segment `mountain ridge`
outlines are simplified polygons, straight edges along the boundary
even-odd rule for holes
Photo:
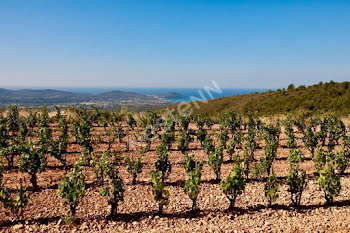
[[[291,113],[304,112],[310,114],[316,114],[333,113],[338,115],[345,116],[350,114],[350,82],[337,82],[331,81],[326,83],[321,82],[317,84],[308,86],[303,85],[296,87],[292,84],[285,88],[267,92],[238,95],[227,97],[223,97],[210,100],[207,103],[197,102],[199,108],[193,107],[192,108],[194,114],[206,113],[211,114],[232,111],[244,114],[250,114],[264,116]]]
[[[94,103],[99,104],[109,104],[113,105],[124,104],[130,102],[137,104],[137,102],[144,103],[151,103],[164,102],[161,98],[156,95],[150,95],[142,94],[126,91],[115,90],[102,93],[98,94],[82,93],[68,91],[64,91],[52,89],[27,89],[11,90],[3,88],[0,88],[0,106],[5,106],[13,104],[22,105],[27,105],[34,106],[46,104],[50,105],[59,104],[83,104],[87,103],[92,104]],[[168,94],[162,94],[165,96]],[[171,93],[172,95],[175,93]]]

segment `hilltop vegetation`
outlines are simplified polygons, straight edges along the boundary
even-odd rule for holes
[[[221,112],[233,111],[245,114],[251,113],[262,116],[267,115],[284,114],[289,113],[306,112],[312,114],[316,114],[328,112],[343,116],[350,114],[350,82],[346,82],[338,83],[331,81],[330,82],[317,84],[310,86],[299,86],[296,89],[292,83],[287,89],[279,89],[275,91],[270,91],[262,93],[257,93],[220,98],[208,101],[208,103],[203,103],[199,102],[199,109],[193,107],[194,113],[206,113],[211,114]]]

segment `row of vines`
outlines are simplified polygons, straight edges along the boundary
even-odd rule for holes
[[[192,212],[197,210],[197,197],[202,190],[200,189],[203,164],[207,164],[213,171],[216,180],[220,185],[230,204],[230,209],[234,208],[236,200],[244,191],[247,183],[252,177],[265,183],[264,194],[270,206],[278,199],[280,181],[274,171],[274,164],[279,146],[289,149],[289,173],[286,179],[292,205],[297,207],[301,204],[302,194],[308,184],[308,175],[300,166],[304,159],[303,148],[307,149],[315,165],[315,177],[327,203],[331,203],[341,190],[340,178],[345,174],[350,159],[349,142],[346,125],[335,116],[309,117],[301,115],[297,117],[287,116],[282,120],[278,120],[272,123],[266,123],[252,117],[243,117],[232,112],[223,114],[214,120],[205,114],[188,117],[180,116],[165,117],[153,112],[138,115],[127,111],[106,112],[98,109],[74,108],[64,112],[58,107],[53,115],[45,105],[40,110],[30,109],[25,116],[21,115],[17,106],[10,106],[0,117],[0,202],[7,211],[20,220],[32,193],[40,191],[36,177],[46,169],[48,156],[54,157],[62,165],[65,175],[59,187],[59,191],[63,204],[69,206],[71,214],[74,218],[79,201],[84,197],[86,187],[85,178],[85,169],[89,167],[94,169],[101,189],[101,195],[107,199],[111,209],[111,215],[116,215],[119,203],[124,200],[124,181],[120,178],[119,170],[123,165],[131,175],[132,185],[137,184],[137,176],[143,171],[145,155],[154,148],[158,156],[151,173],[154,198],[159,207],[158,214],[162,214],[163,207],[169,203],[169,190],[166,186],[166,181],[172,171],[172,164],[168,158],[172,150],[180,150],[184,157],[184,170],[189,176],[182,188],[192,201]],[[29,175],[32,188],[25,187],[20,179],[17,191],[7,188],[3,180],[3,173],[10,169],[16,169]],[[190,146],[196,140],[208,158],[204,161],[196,161],[194,156],[189,153],[192,148]],[[68,149],[71,144],[79,144],[79,158],[74,165],[68,163],[67,159]],[[221,168],[224,161],[224,154],[228,154],[230,158],[228,162],[233,165],[229,176],[221,177]],[[285,145],[280,144],[282,132],[286,137],[287,141]],[[264,152],[263,157],[257,157],[255,152],[261,148]],[[119,155],[126,152],[133,156],[122,157]],[[102,151],[97,148],[100,144],[106,145]],[[302,144],[296,142],[301,139]]]

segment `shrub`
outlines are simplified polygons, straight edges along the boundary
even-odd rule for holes
[[[107,151],[111,151],[112,149],[113,144],[116,140],[118,138],[118,134],[116,126],[111,122],[108,123],[108,128],[106,128],[105,133],[106,131],[107,142],[108,146]]]
[[[265,195],[265,196],[268,200],[268,205],[271,206],[272,204],[272,203],[276,201],[278,197],[278,193],[279,185],[276,178],[276,174],[273,173],[268,176],[267,181],[264,187]]]
[[[0,156],[4,156],[8,162],[8,166],[9,168],[12,167],[13,163],[13,160],[11,156],[10,158],[9,147],[9,143],[8,141],[10,137],[9,136],[7,131],[6,120],[0,116]]]
[[[45,154],[49,152],[51,147],[53,143],[52,134],[52,130],[47,126],[40,126],[38,132],[38,139],[39,137],[38,144],[39,148],[41,151],[41,152]]]
[[[204,114],[204,118],[205,124],[210,130],[211,128],[214,124],[213,120],[206,114],[205,116]]]
[[[164,187],[164,184],[162,180],[162,173],[159,171],[151,171],[152,182],[154,199],[158,204],[158,214],[161,215],[163,211],[163,206],[168,204],[169,202],[169,193],[168,189]]]
[[[194,161],[194,157],[193,153],[190,157],[188,154],[185,154],[185,170],[188,174],[189,173],[195,170],[195,169],[199,164],[199,162]]]
[[[228,131],[224,129],[221,129],[219,134],[218,136],[220,145],[222,145],[225,150],[226,147],[226,143],[229,139],[228,135]]]
[[[180,118],[179,116],[179,120],[180,126],[182,131],[188,131],[188,127],[190,122],[190,118],[185,116],[181,116]]]
[[[107,171],[107,176],[109,180],[110,186],[108,185],[104,186],[102,190],[101,191],[101,195],[104,196],[108,197],[108,202],[111,206],[111,211],[110,215],[114,216],[118,213],[117,212],[119,201],[123,201],[124,199],[124,193],[123,182],[121,178],[119,177],[119,173],[117,169],[112,166],[110,166]]]
[[[350,155],[349,151],[347,147],[348,146],[343,145],[340,149],[335,155],[335,160],[338,170],[339,168],[340,174],[341,175],[343,175],[348,166]]]
[[[184,188],[184,192],[187,193],[192,201],[192,206],[191,211],[193,212],[195,211],[197,198],[200,192],[201,174],[203,163],[198,163],[194,162],[195,166],[194,167],[190,169],[186,169],[189,175],[189,179],[185,182]]]
[[[79,145],[86,151],[90,154],[93,150],[93,148],[91,144],[92,143],[91,138],[91,134],[92,124],[85,110],[81,115],[80,118],[80,122],[74,122],[73,127],[73,136],[75,136],[77,144]]]
[[[36,110],[33,107],[31,110],[30,108],[28,119],[28,126],[29,126],[31,131],[33,131],[34,127],[36,127],[38,123],[38,119]]]
[[[255,142],[253,145],[250,140],[246,138],[243,147],[243,160],[244,168],[243,170],[246,176],[246,179],[248,179],[250,171],[250,166],[252,162],[254,159]]]
[[[327,203],[333,202],[333,198],[339,194],[341,189],[340,179],[335,173],[333,165],[329,163],[326,169],[321,172],[318,178],[318,183],[320,188],[324,193],[325,198]]]
[[[293,126],[293,124],[294,120],[291,117],[291,115],[287,115],[287,117],[286,119],[282,121],[283,126],[284,124],[285,132],[288,138],[287,141],[287,146],[290,150],[298,148],[297,147],[297,143],[295,137]]]
[[[162,136],[161,134],[161,144],[164,144],[169,152],[170,148],[171,149],[172,144],[175,139],[175,133],[173,132],[167,131],[166,130]]]
[[[25,146],[19,161],[19,167],[20,171],[25,172],[26,172],[31,176],[30,180],[32,184],[34,190],[37,190],[38,186],[37,185],[37,173],[40,173],[45,170],[47,161],[46,157],[42,149],[41,151],[40,147],[35,146],[33,142],[28,142],[26,146]]]
[[[229,209],[233,208],[237,197],[241,194],[242,194],[245,188],[245,180],[243,176],[243,171],[241,167],[240,163],[236,163],[233,167],[231,172],[225,179],[221,181],[221,185],[223,192],[226,196],[230,202],[230,206]]]
[[[54,140],[52,140],[51,150],[50,151],[53,156],[54,157],[62,163],[66,170],[66,155],[68,146],[70,139],[70,137],[68,133],[68,127],[64,119],[65,118],[60,118],[58,125],[59,129],[60,129],[61,133],[56,141]]]
[[[143,143],[144,141],[147,145],[148,150],[149,150],[151,145],[153,136],[154,136],[152,132],[152,128],[148,126],[148,128],[147,126],[143,132],[142,137]]]
[[[197,134],[196,132],[197,139],[200,143],[201,144],[201,148],[203,148],[203,144],[207,135],[207,133],[205,129],[201,128],[197,131]]]
[[[313,160],[315,163],[315,167],[317,172],[319,173],[323,168],[326,164],[326,163],[334,160],[335,158],[335,154],[331,152],[327,151],[326,151],[321,147],[319,147],[316,154],[313,159]]]
[[[19,111],[17,105],[13,105],[15,106],[10,106],[8,109],[7,117],[8,125],[8,129],[11,134],[12,132],[12,136],[16,134],[19,130]]]
[[[98,180],[99,179],[103,185],[104,182],[104,178],[106,177],[110,167],[111,167],[111,164],[109,160],[110,157],[108,152],[103,152],[101,156],[93,156],[92,160],[90,162],[91,166],[92,166]]]
[[[165,178],[166,178],[170,175],[172,167],[172,166],[168,158],[169,156],[166,150],[165,150],[165,146],[163,146],[164,149],[162,149],[158,150],[159,148],[159,146],[157,150],[158,155],[158,159],[155,164],[155,166],[156,170],[161,172],[162,182],[164,182]]]
[[[301,201],[302,194],[307,185],[306,176],[306,172],[298,167],[299,166],[292,166],[287,177],[287,183],[289,187],[288,190],[289,193],[290,191],[292,204],[295,206],[299,206]]]
[[[11,191],[7,188],[5,188],[0,179],[0,201],[5,209],[9,210],[17,219],[21,220],[22,218],[25,207],[27,206],[30,198],[29,192],[27,191],[26,187],[22,185],[22,179],[20,179],[20,181],[19,186],[20,184],[19,190],[16,191],[16,194],[14,198],[11,194]]]
[[[188,130],[182,130],[180,136],[178,138],[178,150],[182,152],[183,153],[189,149],[189,143],[193,141],[193,137],[190,135],[190,131]]]
[[[59,187],[59,192],[60,196],[64,199],[63,204],[69,206],[71,212],[71,216],[74,218],[75,217],[76,209],[79,204],[80,200],[84,197],[85,193],[85,175],[82,166],[85,162],[85,158],[81,157],[80,161],[77,162],[72,170],[72,172],[64,177],[63,182]]]
[[[47,105],[43,105],[40,111],[39,119],[38,117],[40,127],[49,127],[50,119],[49,115],[49,111],[47,107]]]
[[[144,164],[143,163],[143,157],[141,156],[137,157],[136,159],[136,161],[132,155],[131,159],[130,157],[125,157],[126,167],[127,170],[130,175],[132,175],[132,184],[134,185],[136,184],[137,174],[141,173]]]
[[[335,146],[339,144],[339,139],[345,136],[346,136],[346,128],[343,122],[335,116],[333,115],[332,115],[328,117],[328,151],[330,151],[334,150]]]
[[[263,149],[264,149],[264,154],[263,163],[265,164],[264,168],[265,167],[267,175],[269,176],[271,172],[273,163],[276,157],[276,154],[278,146],[278,142],[276,139],[272,138],[269,140],[267,140],[265,145]]]
[[[130,112],[127,116],[127,124],[129,128],[133,129],[137,124],[136,120],[134,118]]]
[[[309,123],[311,124],[303,131],[303,135],[302,139],[306,148],[311,152],[312,157],[314,157],[314,153],[315,149],[317,146],[318,142],[318,138],[315,125],[310,125],[313,123]]]
[[[216,176],[216,180],[218,181],[220,180],[221,170],[221,166],[223,162],[223,145],[219,145],[216,149],[214,153],[209,154],[209,158],[208,163],[211,168],[214,172]]]
[[[293,168],[294,167],[298,166],[298,164],[302,162],[304,158],[304,156],[301,151],[300,149],[292,149],[290,152],[288,159],[291,167]]]
[[[231,155],[231,160],[232,158],[232,157],[235,153],[238,148],[242,146],[243,137],[243,133],[241,132],[235,131],[232,136],[232,138],[227,148],[227,152]]]
[[[203,143],[204,150],[206,154],[209,154],[215,151],[215,149],[211,138],[209,134],[207,134]]]

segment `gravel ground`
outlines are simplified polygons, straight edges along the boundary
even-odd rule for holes
[[[31,194],[30,202],[24,213],[24,221],[20,222],[5,214],[4,209],[0,208],[0,226],[2,232],[106,232],[350,232],[350,177],[348,172],[341,178],[342,190],[340,195],[336,197],[333,204],[326,206],[323,194],[319,189],[314,174],[314,164],[310,159],[309,151],[302,149],[307,159],[302,163],[302,168],[306,170],[309,177],[309,181],[302,198],[301,206],[297,209],[290,207],[290,198],[285,180],[289,168],[288,159],[288,150],[280,146],[277,158],[274,164],[274,169],[281,183],[277,203],[271,207],[267,207],[267,202],[264,196],[264,182],[250,179],[243,194],[238,198],[235,210],[227,211],[229,203],[215,179],[213,171],[205,164],[203,170],[201,190],[197,203],[199,210],[196,214],[190,213],[191,201],[183,191],[184,182],[188,178],[183,168],[184,155],[177,151],[172,151],[169,158],[173,164],[172,172],[166,182],[170,192],[170,203],[165,207],[163,216],[156,216],[157,204],[153,198],[149,172],[153,167],[157,154],[153,151],[147,153],[145,159],[146,166],[138,177],[137,185],[130,185],[131,177],[126,171],[124,166],[120,166],[120,174],[125,183],[125,199],[118,208],[119,215],[112,218],[108,216],[110,208],[105,198],[99,195],[100,188],[96,183],[96,178],[94,173],[90,168],[86,168],[86,177],[87,187],[86,194],[77,210],[77,222],[73,224],[65,224],[64,217],[69,214],[69,209],[63,205],[57,189],[64,175],[62,168],[54,158],[49,157],[46,171],[38,175],[38,183],[41,191]],[[28,175],[15,169],[5,171],[4,180],[6,187],[15,188],[20,178],[24,180],[26,186],[31,187]],[[188,153],[195,154],[195,160],[207,160],[207,155],[199,149],[200,145],[196,142],[191,144],[192,150]],[[222,167],[222,178],[227,177],[232,167],[232,163],[226,161]],[[68,162],[72,164],[78,159],[79,153],[69,153]],[[78,145],[71,145],[70,151],[80,151]],[[263,150],[257,150],[257,158],[263,154]],[[285,139],[283,135],[280,144],[285,145]],[[106,145],[100,145],[98,149],[103,150]],[[228,161],[229,156],[225,154],[225,160]],[[114,148],[120,149],[122,145],[118,145]],[[125,152],[122,156],[129,155]]]

